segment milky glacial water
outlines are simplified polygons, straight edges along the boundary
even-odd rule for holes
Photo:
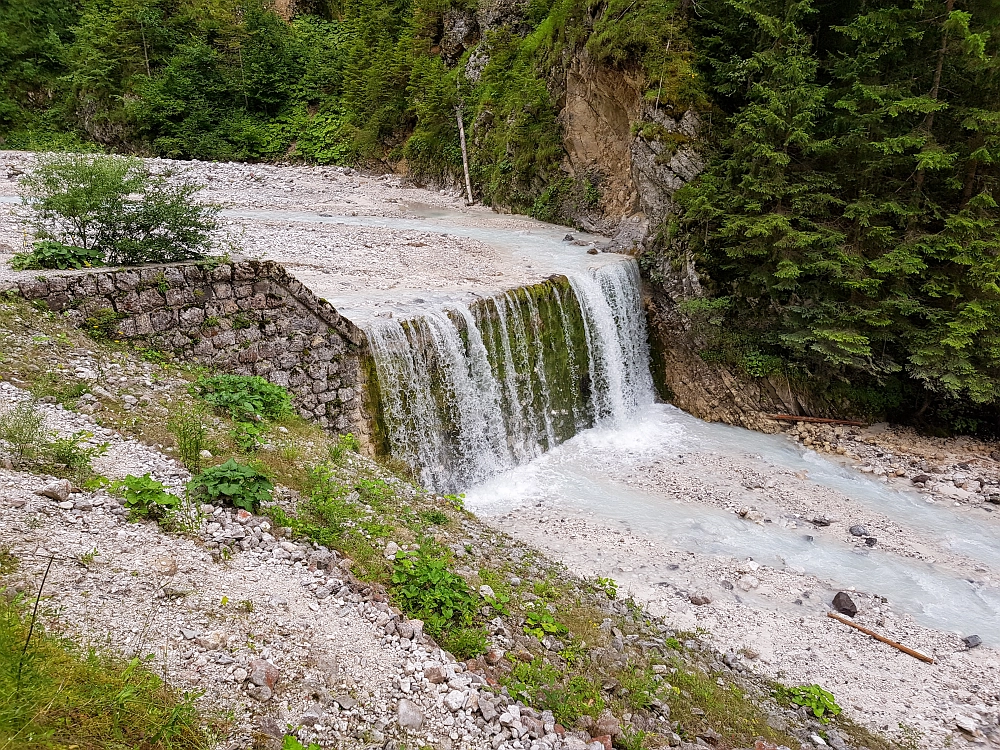
[[[899,491],[794,445],[785,439],[698,420],[672,407],[658,403],[626,425],[586,431],[531,462],[467,489],[466,504],[476,513],[490,518],[536,502],[560,510],[630,529],[670,549],[753,560],[776,568],[800,568],[838,587],[851,587],[888,597],[891,604],[923,625],[962,634],[977,633],[990,645],[1000,645],[1000,590],[961,578],[945,567],[912,560],[876,548],[862,550],[806,529],[748,523],[732,512],[633,487],[620,478],[631,468],[654,461],[680,461],[685,453],[712,452],[753,461],[765,474],[769,468],[809,469],[809,481],[836,488],[861,504],[886,515],[898,523],[971,558],[996,566],[1000,556],[993,530],[951,507],[928,504],[919,493]],[[709,485],[714,480],[708,474],[700,480]]]

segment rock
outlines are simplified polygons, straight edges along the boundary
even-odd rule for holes
[[[703,606],[711,603],[712,601],[711,597],[704,593],[693,593],[689,595],[689,601],[696,606]]]
[[[526,728],[530,737],[537,739],[544,737],[545,733],[544,724],[541,720],[528,716],[521,716],[521,724]]]
[[[46,497],[61,502],[67,501],[71,493],[72,485],[68,480],[62,479],[50,483],[35,492],[36,495]]]
[[[494,590],[488,585],[485,584],[480,586],[479,591],[480,595],[484,598],[495,599],[496,597]]]
[[[483,658],[489,666],[494,666],[500,662],[504,655],[504,650],[494,646],[489,649]]]
[[[592,247],[587,250],[587,254],[595,255],[599,254],[599,250],[595,247]]]
[[[874,537],[869,537],[865,539],[865,541],[866,546],[873,547],[877,545],[877,539]]]
[[[696,736],[710,745],[715,746],[722,744],[723,736],[710,728],[708,728],[698,732]]]
[[[254,685],[267,687],[273,689],[280,676],[278,669],[268,661],[263,659],[253,659],[249,665],[249,680]]]
[[[444,697],[444,704],[448,709],[454,713],[464,707],[466,698],[465,693],[460,690],[453,690]]]
[[[313,704],[304,711],[299,720],[299,724],[306,726],[313,726],[321,721],[324,716],[324,711],[322,707],[317,704]]]
[[[227,638],[225,633],[219,629],[202,636],[195,639],[197,644],[208,651],[219,651],[225,647]],[[262,682],[258,682],[254,684],[260,685],[267,684],[268,687],[273,688],[274,686],[273,682],[269,684]]]
[[[600,736],[593,737],[591,743],[587,744],[588,750],[613,750],[613,742],[610,735],[598,735]]]
[[[926,483],[932,480],[932,476],[925,474],[920,474],[911,478],[911,482],[915,484],[920,483]]]
[[[199,456],[204,459],[211,459],[214,455],[206,449],[199,450]]]
[[[165,555],[156,558],[152,564],[152,568],[155,573],[166,576],[172,576],[176,574],[178,570],[176,559],[169,555]]]
[[[571,234],[566,234],[563,239],[564,242],[571,242],[575,240],[575,237]]]
[[[743,575],[737,582],[737,584],[741,590],[748,592],[758,587],[761,582],[755,576],[749,575]]]
[[[852,536],[859,537],[866,537],[870,535],[868,530],[865,526],[861,525],[854,525],[850,527],[849,532]]]
[[[401,639],[411,640],[413,636],[413,627],[406,619],[396,622],[396,631]]]
[[[248,671],[242,668],[236,668],[232,675],[235,682],[241,683],[247,679],[248,675]]]
[[[974,634],[963,638],[963,642],[967,648],[974,648],[979,646],[982,644],[982,640],[980,636]]]
[[[344,710],[349,710],[355,707],[359,702],[349,695],[343,694],[344,695],[339,695],[334,698],[335,702]]]
[[[975,734],[978,728],[977,723],[971,717],[961,716],[956,717],[955,722],[956,727],[965,732],[971,734]]]
[[[267,702],[273,695],[273,691],[265,685],[261,686],[251,684],[247,686],[247,694],[251,697],[260,702]]]
[[[424,668],[423,673],[424,678],[428,680],[432,684],[443,684],[447,679],[445,671],[440,665],[433,665],[428,667]]]
[[[400,547],[394,542],[390,540],[385,547],[384,552],[384,556],[388,559],[394,559],[396,555],[400,550]]]
[[[401,699],[397,706],[397,721],[402,728],[415,731],[420,729],[424,721],[424,715],[415,703],[407,699]]]
[[[846,592],[841,591],[836,594],[832,603],[835,610],[843,614],[853,617],[857,614],[857,606]]]
[[[830,525],[832,520],[825,516],[821,515],[813,518],[811,521],[815,526],[825,527]]]
[[[613,738],[617,738],[621,733],[621,728],[618,720],[609,710],[605,710],[597,720],[591,733],[594,736],[607,735]]]
[[[492,722],[498,715],[495,706],[493,702],[481,697],[479,701],[479,710],[483,718],[487,722]]]

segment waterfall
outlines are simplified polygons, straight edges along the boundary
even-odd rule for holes
[[[654,399],[637,263],[629,259],[586,272],[576,272],[465,305],[453,304],[409,320],[383,319],[365,326],[372,353],[388,452],[416,469],[424,486],[443,492],[455,491],[526,462],[590,426],[618,426]]]

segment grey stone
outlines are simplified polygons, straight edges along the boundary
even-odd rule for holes
[[[980,636],[974,634],[963,638],[963,642],[967,648],[974,648],[979,646],[982,644],[982,640]]]
[[[448,709],[454,713],[464,707],[466,699],[465,693],[460,690],[453,690],[444,697],[444,704]]]
[[[261,686],[253,684],[247,685],[247,694],[251,697],[260,702],[265,702],[271,699],[273,692],[270,688],[265,685]]]
[[[419,730],[423,724],[424,720],[424,716],[422,712],[415,703],[407,699],[401,699],[397,706],[397,721],[402,728],[414,731]]]
[[[339,706],[344,710],[349,710],[353,708],[357,705],[357,700],[349,695],[343,694],[335,697],[334,699]]]
[[[36,495],[46,497],[61,502],[67,501],[72,491],[72,486],[69,481],[65,479],[61,479],[47,484],[35,492]]]
[[[849,532],[852,536],[859,537],[866,537],[870,535],[869,531],[865,526],[861,525],[852,525],[849,530]]]

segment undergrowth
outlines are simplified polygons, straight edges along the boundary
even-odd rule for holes
[[[173,692],[141,660],[124,661],[77,647],[68,640],[47,632],[37,621],[22,660],[22,656],[30,625],[30,611],[19,596],[11,602],[0,595],[0,747],[15,750],[50,748],[89,750],[207,750],[212,743],[194,706],[195,694]]]

